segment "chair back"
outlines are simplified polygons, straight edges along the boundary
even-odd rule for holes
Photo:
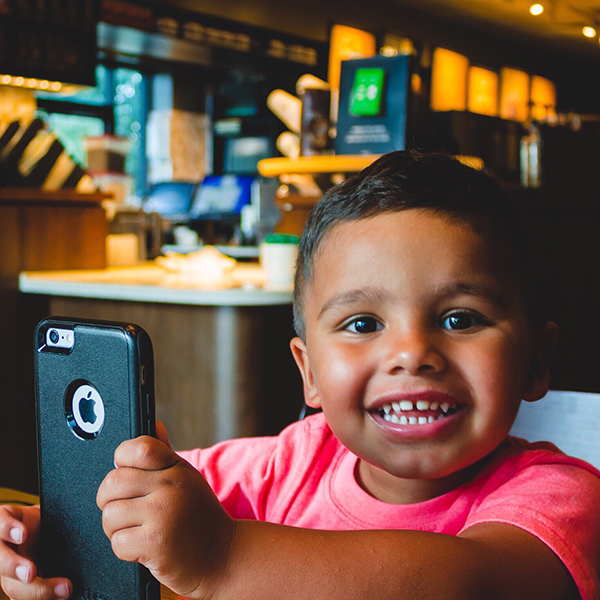
[[[564,391],[551,391],[542,399],[534,403],[522,402],[515,422],[511,430],[511,435],[531,441],[548,441],[554,444],[565,453],[584,460],[600,469],[600,394]]]

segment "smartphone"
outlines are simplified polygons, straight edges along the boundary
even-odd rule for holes
[[[41,321],[35,329],[34,352],[41,521],[39,566],[43,577],[67,576],[74,584],[73,598],[80,600],[160,600],[160,585],[144,566],[119,560],[113,552],[109,541],[102,528],[102,514],[96,504],[97,491],[106,474],[114,468],[114,453],[120,442],[142,435],[156,435],[155,426],[153,356],[151,340],[142,328],[134,324],[51,317]]]

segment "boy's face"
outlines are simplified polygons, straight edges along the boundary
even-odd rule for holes
[[[424,211],[414,209],[336,225],[322,243],[314,262],[312,279],[305,294],[306,343],[295,337],[291,347],[304,379],[306,402],[313,407],[321,407],[335,436],[360,459],[357,475],[365,490],[387,502],[415,502],[437,496],[463,483],[474,471],[469,468],[492,452],[505,438],[515,418],[521,399],[534,400],[546,394],[548,376],[542,364],[539,374],[531,374],[532,355],[544,364],[551,354],[554,329],[533,342],[516,278],[510,276],[506,255],[480,237],[470,227]]]

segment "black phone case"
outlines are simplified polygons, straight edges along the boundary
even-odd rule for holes
[[[160,600],[160,585],[143,565],[121,561],[113,553],[110,542],[102,529],[101,512],[96,504],[97,491],[106,474],[114,468],[114,452],[122,441],[145,434],[155,436],[153,352],[150,338],[140,326],[124,323],[77,320],[53,316],[38,323],[35,334],[35,367],[41,520],[40,533],[40,570],[43,577],[65,576],[74,583],[74,599],[89,600]],[[76,428],[73,411],[77,405],[79,422],[88,427],[83,415],[83,401],[79,395],[75,400],[73,389],[90,390],[87,397],[96,398],[91,392],[95,387],[103,403],[103,412],[95,402],[90,420],[99,418],[98,413],[103,413],[103,426],[94,436]],[[52,348],[46,344],[46,332],[51,328],[73,329],[75,345],[69,350]]]

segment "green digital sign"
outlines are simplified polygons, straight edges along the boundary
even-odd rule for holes
[[[356,69],[349,110],[350,114],[354,116],[367,117],[379,116],[381,112],[385,74],[385,69],[377,67]]]

